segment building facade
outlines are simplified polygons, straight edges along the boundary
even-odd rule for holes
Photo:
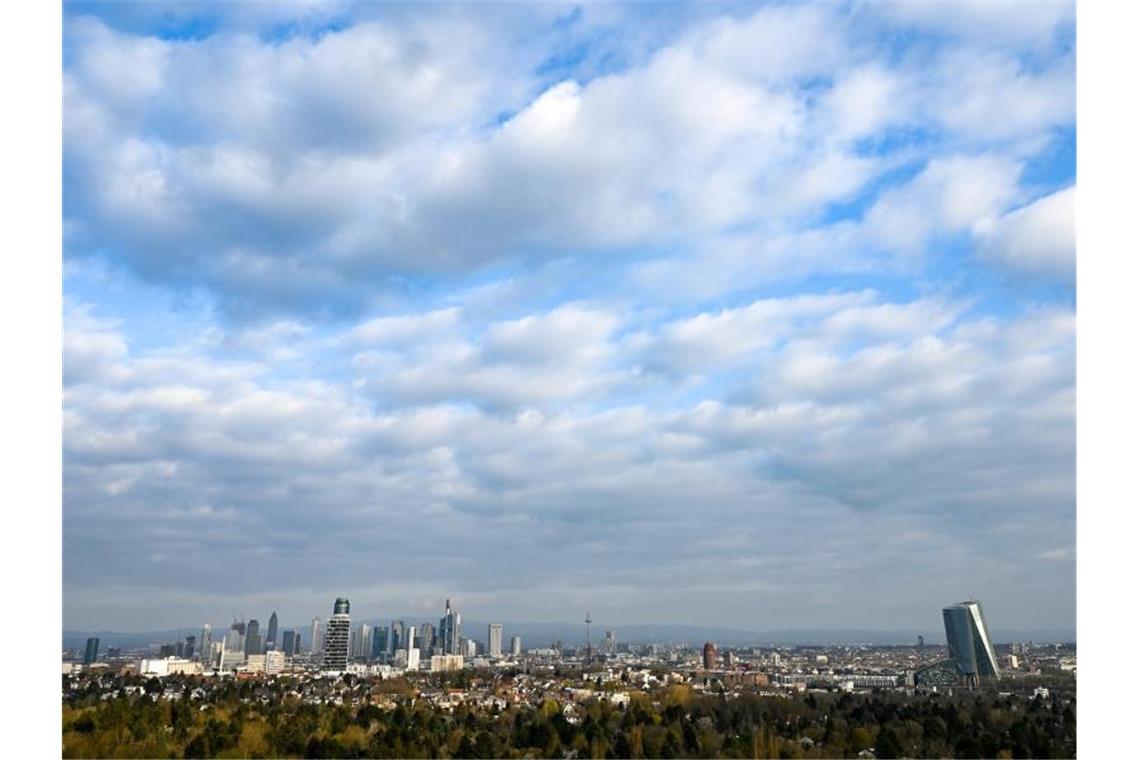
[[[491,623],[488,627],[488,644],[487,648],[488,656],[493,657],[502,657],[502,633],[503,627],[501,623]]]
[[[83,661],[84,665],[89,665],[93,663],[97,660],[100,641],[99,637],[89,637],[86,641],[85,651]]]
[[[351,621],[349,600],[345,598],[337,598],[334,604],[334,613],[327,623],[325,629],[323,645],[323,668],[328,671],[344,672],[348,667],[350,633]]]
[[[717,668],[717,648],[715,643],[711,642],[706,642],[703,646],[702,653],[703,664],[705,670],[713,670]]]
[[[460,648],[461,628],[461,615],[451,607],[450,599],[446,599],[445,613],[440,622],[440,629],[439,634],[441,639],[443,653],[452,655],[461,654]]]
[[[273,611],[270,617],[266,634],[265,645],[266,651],[276,649],[278,628],[278,617],[276,611]]]
[[[944,623],[950,657],[963,681],[972,686],[977,685],[981,679],[999,677],[999,668],[982,611],[980,603],[974,599],[945,607],[943,611]]]
[[[314,617],[311,623],[310,634],[310,652],[316,654],[322,652],[322,620],[318,617]]]

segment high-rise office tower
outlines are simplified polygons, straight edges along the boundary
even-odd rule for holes
[[[461,628],[461,615],[451,608],[450,599],[447,599],[443,619],[441,617],[439,635],[442,640],[443,654],[461,654],[460,648]]]
[[[999,677],[999,669],[980,604],[977,600],[969,600],[943,608],[944,624],[950,656],[963,680],[971,686],[977,685],[980,678]]]
[[[502,631],[503,627],[501,623],[492,623],[488,625],[488,641],[487,648],[488,656],[493,657],[500,657],[502,654]]]
[[[345,598],[337,598],[334,605],[334,613],[328,621],[326,626],[323,644],[324,657],[323,666],[325,670],[341,672],[347,670],[349,651],[349,638],[351,623],[349,600]]]
[[[185,638],[184,655],[187,659],[193,659],[197,650],[196,647],[196,636],[190,635]]]
[[[429,622],[424,622],[420,624],[417,638],[418,646],[423,656],[430,656],[430,651],[434,645],[434,626]]]
[[[511,639],[511,654],[514,656],[520,656],[522,653],[522,643],[521,636],[515,634]]]
[[[261,637],[259,630],[259,621],[256,619],[251,619],[246,625],[245,654],[258,654],[262,653]]]
[[[610,655],[616,654],[616,638],[613,630],[606,630],[605,633],[604,646],[603,650],[605,654]]]
[[[405,627],[403,638],[401,642],[401,647],[409,651],[409,652],[416,647],[416,638],[417,628],[413,623]]]
[[[294,630],[285,630],[282,634],[282,645],[281,649],[286,657],[292,657],[298,653],[299,649],[298,642],[298,638]]]
[[[312,619],[310,634],[310,652],[319,654],[322,650],[322,631],[321,620],[318,616]]]
[[[405,623],[401,620],[394,620],[391,624],[391,638],[389,644],[389,653],[392,654],[398,649],[405,648],[404,643],[405,636],[404,635]]]
[[[244,636],[235,623],[226,633],[223,644],[224,644],[223,651],[228,652],[244,652]]]
[[[370,659],[375,660],[381,660],[387,657],[390,634],[390,629],[387,627],[379,627],[374,631],[372,639],[372,648],[370,654]]]
[[[704,670],[713,670],[717,668],[717,648],[715,643],[711,642],[705,642],[702,650]]]
[[[212,650],[212,627],[208,624],[204,624],[201,633],[199,651],[199,659],[206,662],[210,655]]]
[[[88,666],[97,660],[100,640],[98,637],[91,637],[86,640],[86,643],[83,663]]]
[[[278,617],[275,610],[270,616],[266,636],[265,647],[266,651],[276,649],[278,627]]]

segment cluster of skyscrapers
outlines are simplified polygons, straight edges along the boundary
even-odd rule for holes
[[[416,624],[394,619],[390,626],[373,626],[363,622],[353,628],[348,598],[336,598],[329,620],[313,619],[309,633],[309,661],[327,671],[344,672],[351,663],[382,663],[409,670],[419,669],[422,658],[429,658],[432,671],[462,668],[464,660],[483,655],[494,659],[504,656],[503,623],[489,623],[485,644],[462,635],[462,617],[447,599],[438,626],[426,621]],[[214,641],[211,625],[204,625],[200,637],[187,636],[184,641],[161,646],[159,657],[199,661],[204,668],[235,669],[255,661],[267,672],[280,671],[286,659],[302,654],[302,637],[296,630],[284,630],[278,646],[278,615],[273,611],[263,636],[258,620],[235,621],[220,641]],[[980,603],[971,599],[942,609],[949,658],[920,670],[915,677],[933,682],[953,682],[976,686],[983,679],[1000,677],[999,666]],[[718,652],[714,642],[705,642],[702,652],[703,667],[711,670],[717,666]],[[99,638],[87,639],[83,662],[88,665],[98,660]],[[614,631],[607,629],[601,651],[610,656],[618,651]],[[510,641],[510,656],[523,654],[521,636],[513,635]]]
[[[419,667],[421,658],[431,658],[432,669],[449,669],[461,667],[464,659],[484,655],[494,658],[504,656],[503,623],[489,624],[485,643],[462,636],[462,617],[448,599],[438,625],[429,622],[411,623],[396,619],[388,626],[376,626],[361,622],[353,627],[350,602],[347,598],[337,598],[329,619],[313,618],[308,634],[307,660],[327,671],[344,671],[350,663],[383,663],[412,670]],[[303,644],[301,632],[293,630],[278,631],[278,617],[274,611],[263,634],[258,619],[235,621],[219,640],[215,640],[211,625],[204,625],[200,637],[187,636],[185,641],[162,646],[159,657],[195,660],[208,668],[235,669],[255,661],[271,670],[282,665],[285,659],[301,655]],[[515,635],[510,639],[510,655],[522,655],[522,637]],[[93,662],[97,656],[98,639],[89,640],[85,658]]]

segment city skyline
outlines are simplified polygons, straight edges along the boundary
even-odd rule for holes
[[[230,610],[246,611],[265,638],[271,611],[298,634],[338,596],[355,607],[439,622],[440,600],[453,598],[470,621],[575,621],[588,609],[601,625],[700,622],[742,630],[845,628],[938,631],[938,605],[983,593],[994,630],[1075,630],[1074,16],[1072,3],[754,4],[622,5],[162,4],[64,3],[64,159],[63,625],[66,630],[156,630],[210,622],[220,640]]]

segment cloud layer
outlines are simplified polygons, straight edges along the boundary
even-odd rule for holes
[[[1072,6],[1022,3],[952,7],[933,4],[701,6],[644,19],[638,6],[524,7],[268,6],[251,13],[185,5],[158,19],[145,8],[68,6],[65,34],[65,619],[70,627],[157,627],[219,618],[230,607],[276,606],[295,622],[323,613],[329,598],[347,592],[368,616],[416,611],[450,594],[474,617],[557,620],[579,605],[616,621],[708,622],[739,627],[927,627],[939,604],[983,589],[995,626],[1064,628],[1072,625],[1074,512],[1073,87]]]

